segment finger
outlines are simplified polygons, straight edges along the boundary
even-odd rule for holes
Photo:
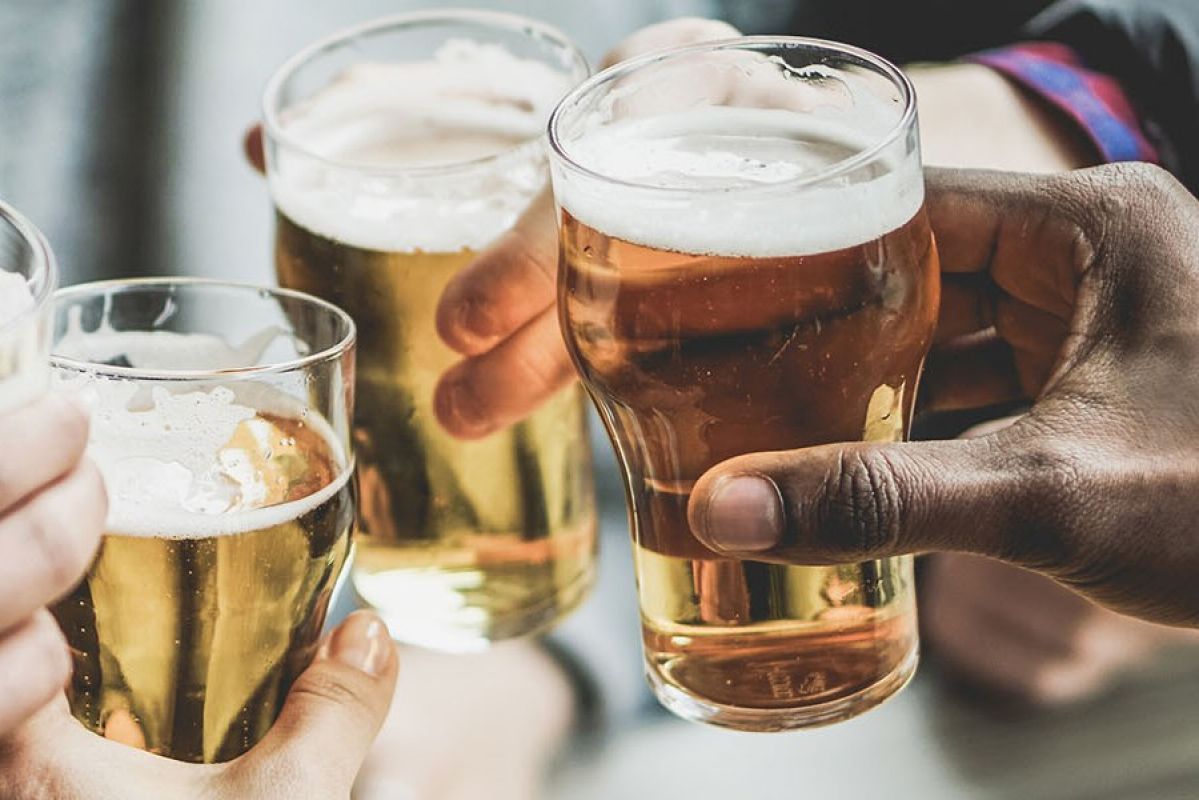
[[[70,661],[67,646],[62,634],[52,616],[44,609],[36,612],[22,624],[0,637],[0,738],[9,733],[23,721],[52,700],[61,692],[70,675]]]
[[[1086,266],[1080,250],[1080,207],[1085,194],[1070,179],[969,170],[930,169],[925,172],[928,187],[927,208],[936,239],[943,273],[988,273],[997,286],[1016,299],[1045,310],[1064,320],[1071,317],[1079,271]]]
[[[1025,396],[1035,396],[1051,375],[1059,357],[1059,353],[1069,331],[1068,323],[1054,315],[1014,300],[1003,294],[996,303],[996,331],[1014,352],[1014,361],[1019,381]]]
[[[556,301],[557,264],[556,232],[552,196],[547,188],[520,217],[513,228],[485,250],[450,281],[439,300],[436,317],[437,329],[442,339],[452,348],[466,356],[485,352],[535,318]]]
[[[439,422],[451,435],[467,439],[480,438],[523,419],[548,398],[575,380],[575,372],[563,342],[555,308],[551,307],[526,326],[491,351],[465,360],[452,368],[442,377],[435,392],[434,406]]]
[[[694,534],[714,550],[745,558],[799,564],[848,563],[901,554],[941,550],[969,552],[1051,569],[1060,565],[1065,545],[1051,534],[1062,531],[1041,517],[1059,506],[1049,496],[1060,484],[1052,451],[1036,437],[1036,425],[1024,421],[984,438],[939,442],[832,445],[738,457],[716,466],[699,479],[689,500],[689,517]]]
[[[935,348],[928,357],[920,386],[919,402],[923,410],[948,411],[986,407],[1014,401],[1028,397],[1019,375],[1011,347],[992,332],[973,336]]]
[[[942,276],[941,303],[934,343],[941,343],[990,329],[994,325],[996,289],[987,276],[979,274],[947,274]]]
[[[992,693],[998,693],[1029,703],[1048,705],[1065,703],[1085,696],[1097,688],[1092,667],[1074,659],[1058,657],[1018,634],[1003,628],[980,628],[988,624],[961,612],[947,613],[946,618],[926,623],[925,633],[936,657],[959,681]]]
[[[72,401],[62,395],[53,394],[0,417],[0,474],[0,515],[41,487],[63,476],[80,460],[86,446],[88,433],[88,421],[83,411]]]
[[[972,621],[980,634],[997,636],[1002,634],[1025,641],[1044,661],[1051,658],[1067,660],[1085,657],[1082,634],[1085,624],[1096,616],[1112,614],[1041,575],[982,557],[958,555],[942,555],[931,557],[921,583],[927,593],[926,622],[935,623],[940,617],[959,616]]]
[[[255,124],[247,130],[243,138],[243,153],[248,163],[259,173],[263,175],[266,173],[263,131],[261,124]]]
[[[642,28],[625,39],[607,53],[601,61],[601,69],[639,55],[659,50],[737,37],[741,35],[740,31],[726,22],[710,19],[689,17],[674,19]]]
[[[78,582],[90,564],[99,544],[107,509],[107,498],[101,474],[91,462],[85,460],[59,481],[34,496],[0,520],[0,628],[0,632],[18,623],[39,608],[59,598]]]
[[[292,687],[280,716],[265,739],[231,767],[231,780],[242,783],[241,789],[261,787],[268,778],[284,781],[276,795],[285,797],[289,786],[301,797],[345,796],[389,710],[398,674],[398,659],[395,646],[382,620],[374,612],[358,611],[348,617],[323,644],[317,658]]]

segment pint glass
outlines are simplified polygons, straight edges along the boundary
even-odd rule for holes
[[[746,730],[782,730],[838,721],[870,708],[900,689],[915,670],[918,644],[910,557],[844,566],[784,566],[723,557],[701,545],[688,527],[687,506],[692,485],[707,469],[736,455],[851,441],[900,441],[907,435],[921,366],[932,339],[939,303],[938,261],[926,215],[913,89],[897,68],[870,54],[844,45],[792,38],[747,38],[646,56],[604,72],[572,92],[554,112],[550,128],[554,190],[560,209],[560,315],[569,349],[611,436],[627,482],[648,676],[662,702],[683,717]]]
[[[32,401],[45,390],[48,380],[50,301],[57,279],[56,265],[51,250],[39,232],[21,213],[0,202],[0,414]]]
[[[433,400],[438,378],[458,360],[435,331],[435,310],[445,285],[514,222],[548,185],[542,137],[547,116],[560,97],[587,74],[582,56],[560,34],[536,22],[500,14],[450,11],[395,16],[335,35],[295,56],[272,78],[265,95],[266,155],[269,183],[276,210],[276,261],[280,283],[335,301],[355,318],[361,332],[355,436],[361,492],[352,581],[359,596],[383,615],[397,639],[447,651],[475,651],[491,641],[541,630],[567,614],[584,597],[593,579],[596,523],[584,397],[578,386],[562,391],[526,421],[478,440],[455,440],[435,419]]]
[[[333,587],[349,554],[354,512],[350,441],[355,331],[351,318],[323,301],[289,291],[180,279],[89,284],[58,291],[54,303],[53,377],[64,391],[75,392],[93,410],[88,454],[100,468],[109,491],[109,515],[99,551],[83,581],[52,609],[70,645],[75,667],[67,693],[74,716],[97,733],[179,760],[210,763],[234,758],[258,742],[275,720],[291,684],[313,659]]]

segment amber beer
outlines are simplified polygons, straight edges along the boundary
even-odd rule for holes
[[[938,262],[923,204],[918,158],[907,152],[821,187],[803,184],[803,175],[824,173],[860,152],[858,132],[796,114],[782,122],[770,109],[721,107],[622,121],[556,141],[555,192],[562,207],[560,307],[567,343],[611,436],[627,476],[648,675],[662,702],[683,716],[747,730],[775,730],[836,721],[871,707],[903,686],[915,666],[917,636],[911,559],[898,558],[834,567],[793,567],[726,558],[702,546],[689,529],[687,509],[691,488],[709,468],[738,455],[852,441],[896,442],[906,438],[923,359],[930,345],[939,305]],[[570,97],[554,121],[569,131]],[[594,172],[625,181],[604,186]]]
[[[437,305],[447,283],[511,225],[548,181],[539,137],[551,106],[569,87],[572,75],[518,50],[523,38],[504,32],[514,17],[438,13],[407,16],[360,31],[376,53],[393,49],[401,61],[350,61],[334,77],[280,110],[269,172],[277,212],[276,261],[280,283],[324,297],[349,311],[360,327],[355,437],[361,497],[352,582],[359,596],[384,615],[397,639],[449,651],[476,650],[491,641],[538,631],[558,620],[580,602],[593,580],[596,524],[584,397],[578,386],[562,391],[524,421],[476,441],[457,440],[440,426],[432,407],[437,380],[461,358],[441,341],[434,326]],[[303,55],[275,81],[303,81],[306,59]],[[425,56],[408,39],[419,34],[440,44]],[[321,58],[341,47],[337,37],[319,51]]]
[[[165,281],[77,287],[59,294],[54,377],[61,391],[77,394],[93,410],[88,453],[103,474],[109,495],[109,513],[100,549],[82,582],[52,608],[73,653],[74,671],[67,692],[73,714],[95,733],[178,760],[209,763],[233,759],[260,741],[275,720],[291,686],[315,655],[333,588],[350,552],[354,507],[344,381],[352,378],[353,324],[341,314],[343,334],[328,327],[294,347],[281,347],[288,315],[313,325],[329,308],[294,294],[275,322],[267,317],[269,290],[216,284]],[[141,329],[140,323],[162,320],[179,325],[204,319],[219,329],[259,324],[259,331],[228,348],[217,334]],[[262,353],[278,354],[279,362],[260,360]]]

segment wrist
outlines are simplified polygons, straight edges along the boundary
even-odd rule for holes
[[[1062,172],[1096,163],[1097,157],[1093,147],[1072,122],[1041,100],[991,68],[978,64],[963,63],[936,66],[916,65],[907,70],[918,94],[923,153],[926,165],[995,169],[1029,172]]]

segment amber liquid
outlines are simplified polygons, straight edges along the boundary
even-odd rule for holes
[[[433,411],[433,394],[440,375],[460,358],[441,342],[435,330],[434,313],[445,285],[475,255],[469,250],[448,253],[388,252],[356,248],[315,234],[280,214],[277,218],[277,265],[281,284],[321,296],[352,314],[359,328],[355,441],[361,495],[353,583],[360,596],[384,614],[394,635],[401,640],[449,651],[478,649],[490,641],[539,631],[560,619],[580,602],[591,585],[594,569],[596,517],[584,398],[577,386],[557,394],[525,421],[475,442],[455,439],[442,429]]]
[[[609,237],[563,213],[561,307],[567,342],[613,441],[627,479],[648,671],[661,699],[683,715],[752,730],[782,729],[843,719],[868,708],[898,690],[914,668],[917,638],[910,558],[832,567],[790,567],[721,557],[700,544],[690,531],[686,512],[691,486],[708,468],[736,455],[848,441],[900,441],[906,436],[921,367],[935,326],[939,295],[938,262],[924,211],[907,224],[875,241],[836,252],[783,258],[728,258],[661,251]]]
[[[297,516],[267,527],[209,536],[168,528],[151,535],[109,531],[84,581],[52,609],[71,647],[75,668],[67,692],[73,714],[94,732],[175,759],[197,763],[232,760],[261,740],[276,719],[292,683],[313,659],[334,585],[349,554],[353,514],[352,485],[321,434],[297,420],[263,414],[242,423],[220,455],[241,457],[255,468],[269,490],[262,508],[297,506]],[[327,488],[332,494],[314,506],[301,501]],[[264,456],[259,442],[269,444]]]

